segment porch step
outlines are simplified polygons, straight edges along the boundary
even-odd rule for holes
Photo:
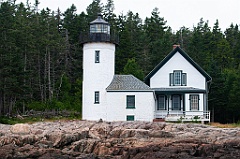
[[[165,119],[163,118],[157,118],[153,119],[153,122],[165,122]]]

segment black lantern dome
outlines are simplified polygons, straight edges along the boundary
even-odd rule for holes
[[[101,14],[98,14],[98,18],[91,22],[90,23],[90,29],[87,35],[85,34],[87,33],[81,33],[80,38],[80,43],[83,44],[89,42],[109,42],[113,43],[118,44],[118,36],[113,33],[111,35],[110,30],[110,24],[103,19]]]

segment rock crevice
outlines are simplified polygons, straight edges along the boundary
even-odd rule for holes
[[[162,123],[140,122],[103,122],[79,121],[74,121],[42,122],[31,124],[26,124],[6,125],[0,124],[0,158],[59,158],[89,158],[93,159],[102,158],[124,158],[126,159],[163,158],[240,158],[240,128],[233,128],[229,129],[217,128],[206,125],[196,124],[180,124]]]

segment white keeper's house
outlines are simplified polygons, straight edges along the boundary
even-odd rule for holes
[[[152,121],[156,120],[175,121],[195,121],[210,122],[210,114],[208,110],[208,94],[211,78],[197,63],[192,60],[186,52],[177,46],[150,72],[145,78],[144,82],[131,75],[115,75],[115,47],[118,43],[118,38],[114,34],[110,34],[110,27],[109,23],[102,19],[100,14],[98,18],[90,23],[90,29],[89,34],[80,34],[80,41],[83,46],[83,83],[82,116],[82,120],[97,120],[101,119],[105,121]]]

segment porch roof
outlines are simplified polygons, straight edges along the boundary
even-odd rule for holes
[[[157,94],[162,94],[160,93],[166,94],[181,93],[206,93],[206,90],[192,87],[170,87],[172,88],[166,87],[167,88],[161,87],[163,88],[152,88],[155,92]]]

